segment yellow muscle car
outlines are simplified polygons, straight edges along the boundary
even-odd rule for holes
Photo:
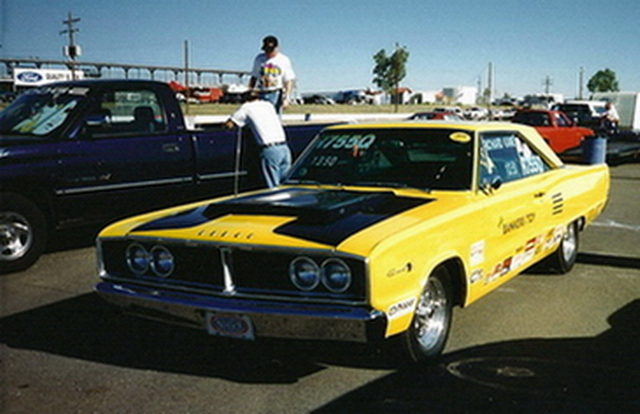
[[[95,288],[102,297],[131,313],[197,328],[214,335],[247,339],[266,337],[351,341],[371,341],[394,338],[414,361],[438,355],[443,349],[450,329],[452,306],[466,307],[538,261],[560,273],[568,272],[575,263],[580,231],[593,221],[606,205],[609,187],[609,173],[606,165],[564,165],[533,128],[509,123],[457,123],[432,121],[334,126],[322,131],[293,166],[282,186],[173,208],[124,220],[103,229],[97,241],[101,281]]]

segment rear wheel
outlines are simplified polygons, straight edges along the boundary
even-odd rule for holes
[[[566,228],[560,244],[556,251],[549,256],[546,264],[548,268],[561,274],[564,274],[570,271],[573,267],[577,259],[579,243],[579,237],[578,222],[572,222]]]
[[[0,273],[8,273],[23,270],[31,266],[40,256],[44,250],[46,243],[46,222],[43,214],[35,204],[22,196],[10,194],[0,194]]]
[[[452,314],[452,289],[448,270],[444,267],[439,267],[428,279],[426,285],[419,299],[411,325],[403,335],[405,348],[411,360],[418,362],[439,355],[444,348],[450,329]]]

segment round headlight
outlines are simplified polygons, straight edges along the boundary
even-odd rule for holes
[[[320,281],[320,273],[318,265],[312,260],[306,257],[298,257],[291,262],[289,269],[290,278],[293,284],[299,289],[303,291],[310,291],[316,288]]]
[[[151,251],[151,266],[155,274],[160,277],[167,277],[173,272],[175,265],[174,258],[170,251],[166,247],[162,246],[154,246]]]
[[[150,256],[147,250],[140,244],[135,243],[128,246],[126,252],[126,261],[129,268],[132,272],[139,275],[144,274],[148,270],[150,263]]]
[[[330,291],[334,293],[341,293],[346,291],[350,287],[352,280],[350,268],[340,259],[327,259],[322,265],[322,281],[325,287]]]

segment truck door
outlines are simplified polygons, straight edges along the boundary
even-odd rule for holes
[[[153,88],[144,89],[139,86],[131,89],[124,87],[106,90],[94,97],[93,102],[81,119],[81,128],[76,138],[67,140],[61,145],[59,154],[60,174],[56,180],[56,194],[63,220],[93,220],[112,219],[155,208],[179,203],[189,196],[193,183],[192,146],[188,134],[171,131],[161,100]]]

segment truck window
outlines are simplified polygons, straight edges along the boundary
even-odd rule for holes
[[[88,89],[79,87],[42,87],[30,90],[24,93],[0,114],[0,132],[19,135],[32,136],[45,136],[53,134],[64,125],[81,101],[85,100]]]
[[[87,133],[94,137],[109,136],[151,134],[165,132],[167,128],[167,123],[158,96],[151,90],[118,90],[106,92],[99,97],[97,106],[90,112],[85,121]]]

